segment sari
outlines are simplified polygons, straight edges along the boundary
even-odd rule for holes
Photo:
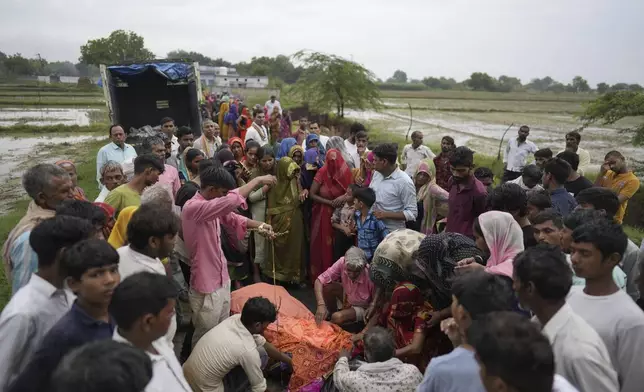
[[[266,220],[276,233],[288,232],[288,234],[276,238],[268,244],[267,250],[269,250],[266,260],[261,266],[263,273],[267,276],[283,282],[300,282],[303,277],[303,270],[302,265],[304,245],[304,230],[302,213],[300,209],[299,189],[297,184],[300,167],[289,157],[284,157],[277,162],[276,173],[277,183],[269,190],[266,214]]]
[[[448,199],[449,193],[436,184],[436,169],[432,158],[421,161],[416,172],[415,177],[422,173],[429,175],[430,181],[421,187],[417,192],[417,202],[422,205],[423,216],[420,225],[420,231],[425,234],[429,234],[433,233],[437,217],[437,213],[440,203],[445,204]]]
[[[387,308],[381,315],[380,323],[388,328],[393,334],[397,349],[403,348],[411,344],[415,333],[424,332],[426,336],[421,354],[408,356],[400,359],[404,362],[416,365],[421,371],[425,370],[431,358],[448,353],[452,347],[451,343],[445,334],[441,332],[439,325],[431,328],[428,324],[434,309],[430,303],[426,302],[420,289],[410,282],[401,282],[394,289]]]
[[[294,138],[287,138],[281,141],[279,150],[277,155],[276,158],[278,160],[285,157],[288,157],[292,147],[298,144]]]
[[[524,250],[523,233],[519,225],[509,213],[497,211],[490,211],[480,215],[478,219],[482,232],[490,253],[485,270],[489,273],[505,276],[512,279],[513,273],[513,261],[516,256]]]
[[[102,202],[94,202],[93,204],[101,208],[106,216],[106,222],[102,229],[103,235],[106,240],[109,239],[110,235],[115,224],[115,209],[110,205],[106,203]]]
[[[127,227],[134,213],[135,213],[139,206],[130,206],[122,209],[108,238],[108,242],[115,250],[128,244],[127,236]]]
[[[323,164],[320,158],[320,155],[317,149],[313,148],[314,149],[308,149],[304,154],[304,162],[301,167],[300,180],[300,184],[303,189],[310,189],[311,187],[316,173]]]
[[[379,244],[374,253],[370,268],[370,276],[375,285],[387,291],[391,291],[399,282],[406,281],[416,282],[410,273],[414,258],[414,254],[419,248],[421,241],[426,237],[421,233],[407,229],[401,229],[393,232],[386,236],[384,240]]]
[[[441,310],[450,306],[452,301],[451,284],[454,274],[454,269],[459,260],[477,256],[483,256],[482,252],[477,248],[475,242],[470,238],[461,234],[444,232],[439,234],[430,234],[422,240],[418,249],[418,253],[411,268],[411,273],[418,286],[429,300],[434,309]]]
[[[224,119],[229,110],[229,104],[228,100],[224,100],[222,97],[222,102],[220,106],[220,110],[218,116],[218,121],[217,121],[221,131],[221,135],[222,139],[223,140],[227,139],[229,136],[226,131],[225,133],[224,123]]]
[[[302,157],[302,162],[305,154],[304,150],[301,145],[295,144],[297,145],[292,146],[290,149],[288,153],[288,157],[294,160],[294,154],[299,151]]]
[[[224,128],[222,128],[222,134],[229,138],[232,137],[237,136],[237,124],[238,114],[237,105],[234,103],[230,105],[229,109],[224,118]]]
[[[253,121],[253,120],[250,115],[248,107],[244,107],[241,112],[240,117],[240,119],[245,119],[245,123],[243,126],[240,121],[238,125],[238,129],[239,137],[243,140],[245,140],[246,133],[248,128],[252,125]]]
[[[245,144],[243,140],[239,137],[235,137],[237,136],[229,138],[228,140],[228,144],[230,147],[232,153],[232,148],[234,143],[239,143],[241,147],[243,152],[245,152]],[[222,164],[224,163],[223,161]]]
[[[328,141],[326,146],[323,146],[328,150],[335,149],[340,152],[345,162],[350,169],[354,169],[356,165],[346,147],[342,138],[338,136],[332,136]]]
[[[311,281],[314,282],[320,274],[327,270],[334,263],[333,256],[333,244],[334,230],[331,223],[331,217],[334,211],[334,208],[325,204],[314,202],[312,209],[310,255]],[[320,185],[319,196],[328,200],[333,200],[345,194],[347,189],[352,181],[351,171],[345,162],[339,150],[332,149],[327,152],[327,157],[325,165],[318,171],[314,178],[314,182],[316,182]]]

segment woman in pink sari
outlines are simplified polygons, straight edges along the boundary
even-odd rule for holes
[[[310,197],[313,202],[311,225],[310,260],[310,280],[314,283],[318,276],[325,271],[334,263],[333,256],[333,243],[334,231],[330,220],[335,208],[343,205],[346,201],[346,191],[352,180],[351,171],[345,162],[339,150],[332,149],[327,152],[325,165],[315,175],[310,191]]]
[[[470,258],[459,261],[456,267],[457,271],[462,272],[475,269],[483,269],[489,273],[505,276],[512,279],[513,269],[513,261],[516,256],[524,250],[523,239],[523,233],[519,225],[509,213],[497,211],[490,211],[480,215],[475,222],[473,229],[476,245],[480,250],[489,255],[487,262],[484,266],[481,260],[477,260]]]

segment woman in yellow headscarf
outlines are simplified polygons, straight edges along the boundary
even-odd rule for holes
[[[303,255],[304,251],[304,226],[299,197],[300,192],[299,181],[300,167],[289,157],[283,157],[277,163],[277,183],[269,190],[266,214],[266,222],[271,225],[276,233],[288,232],[288,234],[277,237],[266,246],[267,256],[261,266],[262,271],[265,275],[283,282],[300,283],[304,277]]]
[[[304,150],[301,145],[297,144],[291,147],[288,153],[288,157],[292,159],[298,166],[301,166],[303,162],[304,156]]]
[[[220,127],[222,140],[226,140],[229,138],[228,134],[227,129],[224,128],[224,119],[225,115],[229,112],[229,100],[227,99],[222,101],[219,112],[218,117],[218,123],[219,127]]]

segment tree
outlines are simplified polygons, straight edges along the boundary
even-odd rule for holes
[[[583,77],[579,76],[575,76],[572,81],[572,91],[577,93],[582,92],[586,92],[590,91],[590,87],[588,83]]]
[[[496,91],[496,80],[492,77],[486,73],[476,72],[471,74],[470,79],[466,81],[467,86],[474,90],[481,91]]]
[[[603,94],[607,92],[608,91],[610,87],[607,83],[602,82],[597,84],[597,91],[599,94]]]
[[[348,107],[363,110],[369,107],[377,109],[381,107],[382,103],[375,76],[372,72],[361,65],[337,56],[317,52],[299,51],[293,55],[294,60],[306,65],[297,83],[288,92],[303,101],[308,103],[315,109],[321,111],[328,111],[334,109],[339,117],[343,117],[345,108]]]
[[[192,51],[187,51],[179,49],[167,53],[167,59],[178,59],[186,60],[195,61],[202,65],[220,67],[226,67],[230,68],[233,67],[233,64],[220,58],[213,59],[200,53]]]
[[[3,61],[5,67],[10,74],[19,75],[32,75],[36,73],[36,67],[34,62],[27,58],[23,57],[20,53],[15,53],[17,54],[7,56]]]
[[[515,77],[510,77],[505,75],[501,75],[498,80],[498,85],[496,90],[504,92],[509,92],[521,89],[522,85],[520,79]]]
[[[79,76],[79,72],[75,65],[67,60],[63,62],[54,62],[48,63],[45,67],[45,74],[49,75],[70,76]]]
[[[127,62],[132,62],[150,60],[154,58],[154,54],[144,47],[144,39],[135,33],[122,30],[115,30],[108,37],[90,40],[86,44],[81,46],[81,56],[79,60],[81,63],[97,65],[104,64],[117,64]]]
[[[628,91],[613,91],[605,94],[596,99],[585,104],[585,108],[584,112],[580,117],[583,122],[582,129],[594,123],[598,122],[604,125],[611,125],[624,118],[629,117],[644,116],[644,92]],[[636,145],[640,145],[644,144],[644,122],[634,127],[630,127],[622,128],[621,131],[632,134],[632,143]]]
[[[400,70],[396,70],[393,75],[393,76],[386,81],[389,83],[407,83],[407,75],[404,71]]]
[[[532,89],[538,91],[548,91],[549,88],[555,83],[556,83],[551,77],[547,76],[546,77],[542,79],[536,78],[532,79],[530,83],[526,86],[530,89]]]

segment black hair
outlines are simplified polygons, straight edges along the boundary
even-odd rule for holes
[[[541,169],[537,166],[533,164],[525,166],[522,172],[522,177],[526,177],[532,180],[537,183],[540,183],[542,178],[542,173]]]
[[[603,259],[614,253],[620,254],[620,260],[628,246],[628,238],[621,225],[610,222],[606,219],[602,219],[586,223],[573,230],[572,237],[574,243],[591,243],[602,253]]]
[[[121,124],[112,124],[109,128],[108,134],[111,138],[112,134],[111,133],[113,129],[117,127],[121,127],[122,128]]]
[[[397,157],[398,149],[398,145],[394,143],[383,143],[375,147],[373,151],[374,155],[383,160],[387,160],[388,164],[391,165],[395,164]]]
[[[264,110],[262,109],[254,109],[253,112],[253,118],[257,117],[260,114],[264,113]]]
[[[185,205],[185,203],[193,197],[200,189],[199,185],[191,181],[188,181],[178,189],[175,199],[175,204],[181,208]],[[200,169],[200,173],[204,171]]]
[[[164,172],[165,168],[163,162],[156,156],[152,154],[149,153],[137,156],[134,160],[134,174],[142,174],[146,169],[151,168],[159,171],[160,174]]]
[[[88,201],[82,200],[69,199],[61,202],[56,209],[56,216],[72,216],[86,220],[96,227],[102,227],[106,224],[107,218],[102,208]]]
[[[367,132],[367,130],[365,126],[362,123],[358,122],[354,122],[350,127],[350,134],[354,135],[361,131]]]
[[[253,148],[257,148],[259,149],[261,147],[259,143],[257,141],[253,140],[249,140],[246,144],[245,142],[245,152],[247,152],[251,149]]]
[[[375,191],[367,186],[362,188],[356,189],[353,193],[353,197],[363,203],[370,209],[375,203],[376,199]]]
[[[573,274],[564,254],[559,246],[544,244],[539,244],[522,251],[514,260],[513,265],[514,277],[520,281],[522,285],[532,282],[540,297],[547,301],[559,301],[564,300],[569,292],[572,285],[572,278]]]
[[[578,227],[587,223],[596,221],[600,220],[604,220],[608,219],[604,214],[597,210],[591,209],[575,209],[568,215],[564,219],[564,224],[567,229],[574,230]]]
[[[368,139],[368,135],[366,131],[361,131],[363,130],[359,131],[355,134],[356,141],[358,139]]]
[[[557,184],[562,185],[566,182],[572,170],[570,164],[561,158],[556,157],[547,161],[544,167],[544,172],[547,174],[551,174]]]
[[[622,160],[625,159],[623,155],[618,151],[614,150],[611,150],[613,151],[609,151],[605,156],[605,159],[607,159],[610,157],[616,157],[622,159]]]
[[[525,191],[517,184],[506,182],[495,188],[487,195],[487,206],[488,210],[493,210],[511,213],[517,210],[520,216],[525,216],[527,212],[527,196]]]
[[[76,243],[66,250],[63,259],[63,264],[68,276],[76,280],[81,280],[83,274],[90,269],[103,267],[119,263],[119,254],[107,241],[95,239],[88,239]]]
[[[494,174],[491,169],[490,169],[486,167],[479,167],[474,171],[474,175],[477,179],[488,178],[494,178]]]
[[[364,336],[364,348],[367,359],[371,362],[384,362],[390,359],[395,355],[396,349],[396,345],[392,335],[388,330],[382,327],[376,326],[368,329]]]
[[[81,392],[142,392],[151,380],[153,372],[151,359],[144,351],[131,345],[117,342],[110,339],[104,339],[85,344],[69,352],[58,365],[52,375],[51,384],[53,392],[66,392],[70,391]]]
[[[179,230],[179,218],[173,213],[164,213],[161,208],[154,203],[142,204],[136,211],[135,211],[127,225],[127,238],[129,243],[136,249],[141,250],[145,249],[148,245],[150,237],[161,238],[167,235],[176,235]]]
[[[275,158],[275,151],[273,147],[269,145],[265,145],[265,146],[260,147],[257,154],[259,160],[266,156],[271,156],[271,157]]]
[[[174,123],[174,120],[170,117],[165,117],[161,119],[160,124],[162,127],[165,123],[172,122]]]
[[[474,152],[467,147],[463,146],[459,146],[452,151],[449,157],[449,162],[452,167],[462,166],[469,167],[473,167],[474,162]]]
[[[201,188],[204,188],[208,186],[212,186],[216,188],[221,188],[229,190],[235,189],[237,186],[234,178],[225,168],[221,167],[211,167],[200,173]]]
[[[43,267],[52,265],[55,261],[60,251],[78,242],[91,237],[96,233],[96,227],[87,220],[78,217],[61,215],[56,216],[45,220],[33,228],[29,235],[29,244],[38,257],[38,266]]]
[[[186,152],[186,163],[190,162],[190,163],[196,158],[199,156],[201,156],[205,157],[204,153],[200,150],[195,148],[192,148]]]
[[[182,126],[178,128],[176,132],[176,137],[179,139],[186,135],[194,134],[194,132],[190,127],[184,126]]]
[[[535,158],[543,158],[550,159],[553,157],[553,153],[551,149],[549,148],[538,149],[534,154]]]
[[[520,126],[519,130],[523,129],[527,129],[528,131],[530,130],[529,126],[525,125],[521,125],[523,126]]]
[[[411,135],[411,137],[414,137],[414,135],[420,135],[422,137],[424,136],[422,132],[418,130],[414,131],[413,131]]]
[[[570,136],[574,137],[578,143],[581,141],[581,135],[579,132],[575,131],[570,131],[572,132],[568,132],[565,136],[566,138]]]
[[[493,312],[474,322],[467,332],[467,340],[475,349],[478,360],[484,365],[486,376],[497,377],[507,384],[511,390],[526,392],[551,392],[554,380],[555,364],[554,354],[548,339],[540,330],[538,326],[522,315],[512,312]]]
[[[444,141],[448,141],[451,145],[455,145],[455,141],[453,137],[449,136],[443,136],[441,140],[441,142]]]
[[[150,272],[139,272],[125,278],[116,288],[113,294],[109,308],[109,314],[113,316],[119,328],[126,330],[130,330],[136,321],[147,314],[158,315],[168,304],[169,300],[178,298],[178,290],[171,279],[166,276]]]
[[[219,161],[222,165],[226,162],[235,160],[234,155],[230,149],[225,149],[227,150],[221,150],[215,155],[214,159]]]
[[[533,218],[531,222],[533,225],[538,224],[542,224],[549,221],[552,221],[554,226],[560,229],[562,229],[564,225],[562,215],[552,208],[548,208],[540,212]]]
[[[267,298],[261,297],[252,297],[246,301],[242,310],[241,319],[242,324],[248,327],[256,323],[275,322],[277,315],[277,311],[274,305]]]
[[[458,276],[452,283],[452,293],[456,298],[459,304],[465,308],[473,320],[487,313],[497,311],[511,310],[513,305],[514,295],[512,288],[505,278],[496,275],[481,271],[475,271],[467,274]]]
[[[578,169],[580,158],[579,160],[579,156],[577,153],[570,151],[566,150],[557,154],[557,158],[559,158],[567,162],[571,167],[572,171],[577,171]]]
[[[199,166],[198,167],[199,173],[203,172],[206,169],[210,167],[215,167],[219,165],[220,166],[221,165],[219,161],[218,161],[213,158],[207,158],[199,162]]]
[[[578,204],[587,204],[592,205],[594,209],[605,211],[606,217],[610,219],[613,219],[620,207],[620,203],[617,194],[613,191],[611,189],[599,187],[592,187],[580,191],[575,198]]]
[[[544,210],[552,207],[552,203],[550,195],[545,191],[538,191],[534,190],[536,191],[531,191],[527,193],[527,203],[536,207],[540,210]]]
[[[222,143],[222,145],[217,148],[217,152],[227,149],[228,150],[230,150],[230,145],[226,143]]]

